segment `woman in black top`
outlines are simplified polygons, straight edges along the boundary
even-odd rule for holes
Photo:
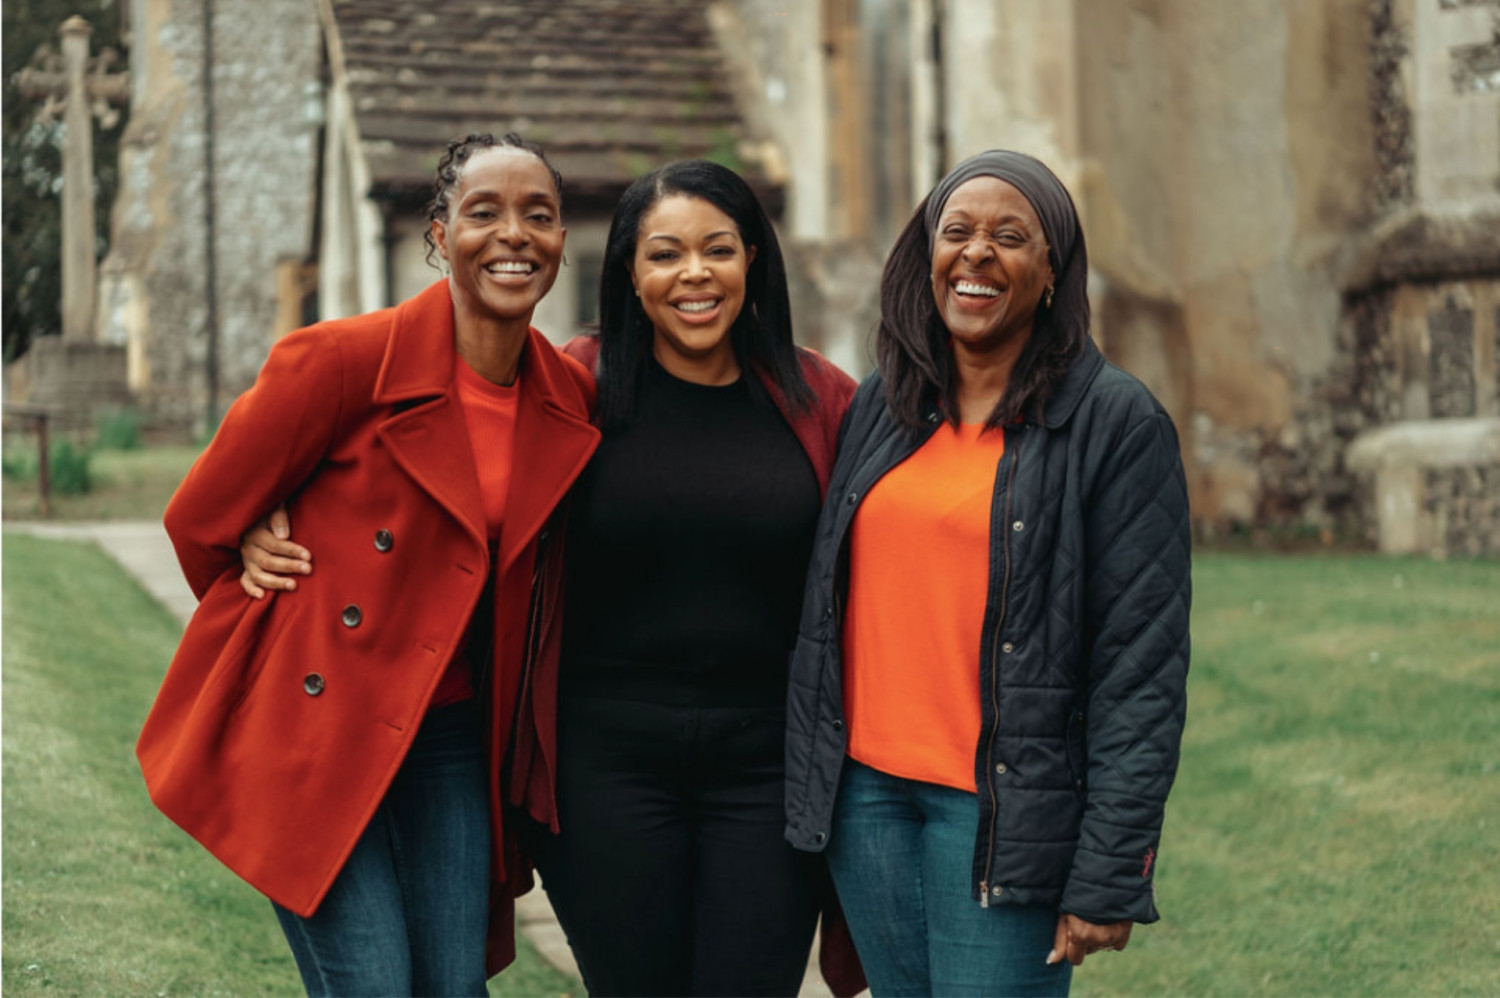
[[[784,267],[773,229],[749,187],[733,172],[709,162],[671,164],[635,183],[623,197],[611,229],[601,286],[601,333],[572,343],[567,351],[597,370],[602,443],[575,492],[569,518],[567,590],[559,714],[558,835],[536,843],[542,878],[592,994],[794,994],[800,985],[817,915],[820,868],[783,839],[783,763],[787,657],[795,637],[801,590],[835,433],[853,382],[821,359],[793,348]]]

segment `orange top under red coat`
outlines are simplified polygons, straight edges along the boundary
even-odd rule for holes
[[[975,753],[980,731],[979,650],[988,583],[990,520],[996,470],[1004,449],[1003,431],[945,423],[923,446],[879,481],[868,493],[853,522],[850,545],[850,588],[844,628],[844,697],[851,758],[894,776],[975,791]]]
[[[485,379],[460,358],[455,358],[455,384],[467,426],[484,509],[488,537],[493,544],[499,537],[511,475],[512,447],[519,394],[519,379],[510,385],[499,385]]]

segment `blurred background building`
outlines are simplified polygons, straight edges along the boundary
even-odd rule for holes
[[[1387,550],[1500,553],[1500,0],[714,0],[129,0],[131,101],[95,322],[97,340],[125,348],[130,392],[159,419],[204,426],[251,382],[274,339],[302,323],[395,303],[437,277],[424,261],[422,206],[444,141],[471,131],[517,131],[544,144],[565,177],[569,264],[535,321],[560,341],[590,320],[608,216],[627,182],[664,161],[706,155],[744,172],[777,218],[791,267],[799,338],[858,375],[868,371],[882,257],[920,198],[959,159],[988,147],[1023,149],[1051,164],[1076,195],[1090,245],[1097,338],[1112,359],[1144,380],[1171,411],[1181,433],[1195,517],[1205,531],[1250,527],[1365,533]]]

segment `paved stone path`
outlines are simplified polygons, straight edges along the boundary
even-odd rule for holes
[[[184,625],[198,604],[182,576],[170,542],[160,521],[131,521],[52,523],[6,521],[3,530],[47,538],[94,541],[155,597]],[[517,923],[541,955],[561,971],[582,980],[573,956],[543,890],[534,890],[517,900]],[[821,998],[832,995],[816,970],[816,947],[800,995],[804,998]]]

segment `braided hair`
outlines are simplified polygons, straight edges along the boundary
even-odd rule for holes
[[[460,140],[450,141],[438,163],[432,197],[425,207],[424,214],[428,221],[446,222],[451,207],[450,196],[459,184],[465,164],[479,150],[494,148],[515,148],[534,155],[546,166],[553,180],[560,204],[562,197],[562,176],[549,160],[539,144],[524,139],[516,132],[509,132],[497,140],[491,133],[472,133]],[[424,258],[430,266],[438,267],[434,260],[437,248],[429,226],[423,237],[428,247]]]

